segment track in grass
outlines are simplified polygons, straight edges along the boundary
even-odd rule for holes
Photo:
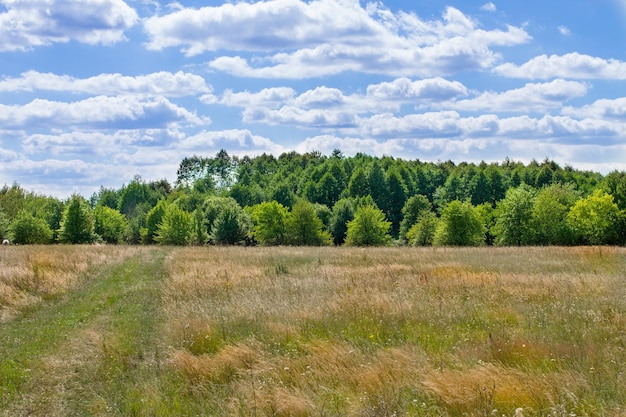
[[[161,350],[154,337],[159,319],[160,287],[164,271],[162,263],[167,250],[149,250],[94,272],[94,276],[86,278],[81,287],[32,308],[13,320],[0,326],[0,416],[129,415],[141,402],[136,393],[152,383],[151,374],[156,378],[159,368]]]

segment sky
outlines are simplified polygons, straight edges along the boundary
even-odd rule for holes
[[[367,2],[355,0],[176,1],[140,0],[0,0],[0,185],[18,183],[26,190],[62,198],[77,192],[88,197],[102,187],[118,189],[138,175],[148,181],[166,179],[174,183],[180,160],[193,155],[212,157],[221,149],[237,156],[317,151],[329,155],[337,148],[347,156],[362,153],[425,161],[486,162],[550,160],[579,169],[606,173],[626,170],[626,0],[476,0],[388,0]]]

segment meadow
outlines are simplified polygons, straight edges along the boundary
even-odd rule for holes
[[[2,247],[0,251],[0,416],[531,416],[623,416],[626,411],[626,249],[617,247],[427,248],[195,247],[73,246]]]

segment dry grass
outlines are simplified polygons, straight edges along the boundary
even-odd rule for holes
[[[11,319],[22,309],[36,304],[43,299],[56,295],[74,287],[79,284],[82,276],[91,268],[100,266],[112,261],[118,262],[136,252],[137,248],[118,246],[73,246],[58,245],[54,246],[3,246],[0,250],[0,323]]]
[[[471,249],[248,248],[187,248],[173,252],[168,263],[170,279],[162,295],[167,321],[164,334],[170,347],[171,367],[187,381],[192,397],[209,404],[210,415],[277,416],[492,415],[560,415],[623,415],[626,396],[625,353],[626,294],[622,272],[626,263],[626,250],[619,248],[475,248]],[[221,398],[213,397],[218,386]]]
[[[626,414],[626,248],[262,248],[226,247],[153,248],[52,246],[5,248],[0,252],[0,301],[5,318],[39,302],[41,323],[59,327],[37,341],[21,340],[20,319],[2,323],[11,339],[29,347],[34,354],[10,351],[21,360],[0,362],[6,381],[14,381],[12,407],[2,415],[273,416],[344,416],[355,417],[402,416],[622,416]],[[41,299],[76,290],[72,303],[63,303],[72,293],[41,304]],[[46,307],[54,307],[55,317],[67,315],[66,320],[47,320]],[[119,262],[101,274],[88,273],[110,262]],[[28,356],[28,371],[19,367]]]

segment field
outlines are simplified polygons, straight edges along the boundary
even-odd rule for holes
[[[531,416],[624,416],[626,412],[626,249],[602,247],[560,248],[303,248],[67,246],[19,246],[0,249],[0,416]]]

